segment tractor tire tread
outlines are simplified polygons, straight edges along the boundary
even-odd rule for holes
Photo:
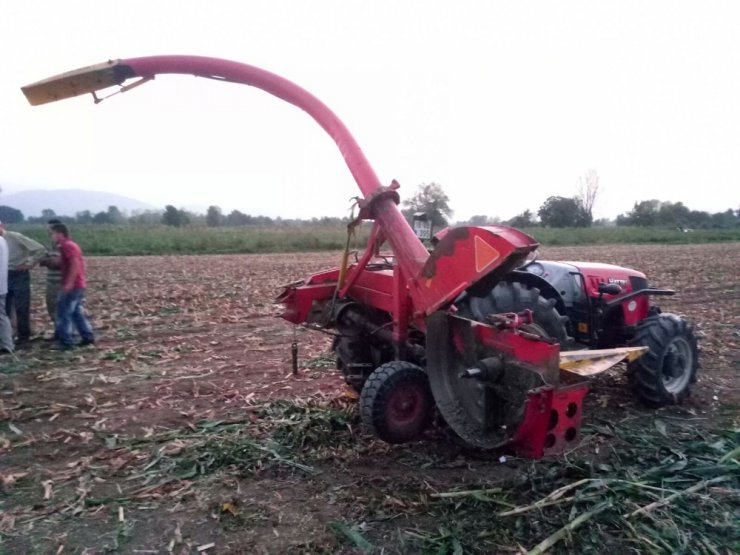
[[[568,350],[575,347],[574,339],[567,333],[568,316],[562,315],[557,311],[555,299],[549,299],[542,296],[539,289],[516,281],[501,281],[483,297],[471,297],[463,301],[458,307],[461,316],[483,322],[488,314],[496,313],[517,312],[527,309],[532,310],[535,324],[539,325],[552,338],[558,341],[562,350]]]
[[[647,318],[639,324],[634,337],[629,344],[635,346],[649,346],[649,351],[637,360],[628,365],[628,374],[630,383],[637,396],[646,404],[650,406],[658,406],[681,403],[690,393],[689,384],[696,382],[696,374],[698,367],[698,350],[697,341],[691,324],[687,321],[674,314],[662,313]],[[689,370],[690,374],[685,387],[679,392],[671,393],[665,389],[662,379],[662,367],[665,347],[676,337],[682,337],[688,344],[692,358]]]

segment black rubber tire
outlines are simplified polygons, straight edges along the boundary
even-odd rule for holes
[[[417,439],[430,423],[433,415],[434,401],[426,374],[420,367],[406,361],[393,361],[382,365],[373,371],[366,381],[360,396],[360,412],[363,423],[375,436],[389,443],[403,443]]]
[[[481,322],[485,322],[487,316],[491,314],[504,313],[517,313],[527,309],[532,311],[534,322],[551,338],[557,340],[563,350],[573,348],[573,339],[568,334],[566,326],[568,316],[561,316],[555,308],[556,300],[542,297],[539,290],[517,282],[511,282],[501,281],[484,297],[467,296],[456,304],[459,316]]]
[[[642,401],[651,406],[678,404],[690,394],[690,385],[695,382],[698,368],[698,345],[692,326],[685,320],[674,314],[664,313],[644,319],[637,327],[635,336],[630,342],[630,346],[647,346],[650,350],[646,354],[629,364],[628,371],[631,386]]]

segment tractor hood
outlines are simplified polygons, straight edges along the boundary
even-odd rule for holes
[[[576,267],[583,275],[591,275],[608,276],[620,279],[627,279],[630,277],[639,277],[644,279],[647,277],[644,273],[631,269],[614,265],[602,263],[582,262],[573,262],[567,261],[563,263]]]
[[[600,284],[606,283],[619,285],[622,289],[622,293],[627,293],[637,290],[646,288],[648,284],[645,274],[631,269],[608,264],[579,262],[568,262],[579,270],[583,276],[588,296],[594,297],[599,295],[598,289]]]

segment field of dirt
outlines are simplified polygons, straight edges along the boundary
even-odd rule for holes
[[[517,536],[515,521],[495,520],[501,505],[483,504],[477,510],[494,529],[470,531],[468,525],[455,522],[455,513],[467,509],[443,493],[467,489],[503,490],[541,472],[590,465],[614,467],[626,442],[618,428],[636,423],[667,436],[675,423],[703,437],[738,425],[740,353],[740,243],[675,246],[614,246],[542,249],[541,259],[593,260],[638,268],[647,274],[652,285],[675,288],[680,294],[660,300],[663,311],[683,314],[694,323],[701,346],[701,370],[691,398],[682,406],[651,411],[639,405],[629,392],[622,372],[610,372],[596,379],[589,397],[582,444],[572,452],[542,463],[466,451],[435,429],[424,442],[391,447],[365,434],[329,351],[331,337],[292,326],[277,317],[280,307],[272,303],[281,285],[339,263],[339,253],[266,255],[88,258],[88,309],[98,336],[97,346],[57,353],[40,337],[16,359],[0,356],[0,552],[9,554],[196,553],[398,553],[513,552],[532,547],[549,534]],[[51,335],[43,304],[44,273],[34,269],[34,332]],[[630,532],[612,537],[617,553],[641,552]],[[290,345],[299,345],[299,373],[292,376]],[[533,485],[527,490],[542,497],[549,491]],[[511,505],[537,501],[522,494]],[[558,549],[580,550],[566,541]],[[646,537],[662,553],[660,541]]]

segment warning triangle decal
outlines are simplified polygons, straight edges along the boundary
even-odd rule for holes
[[[478,273],[486,268],[498,259],[500,255],[498,251],[484,240],[480,237],[476,235],[474,238],[474,245],[476,269]]]

